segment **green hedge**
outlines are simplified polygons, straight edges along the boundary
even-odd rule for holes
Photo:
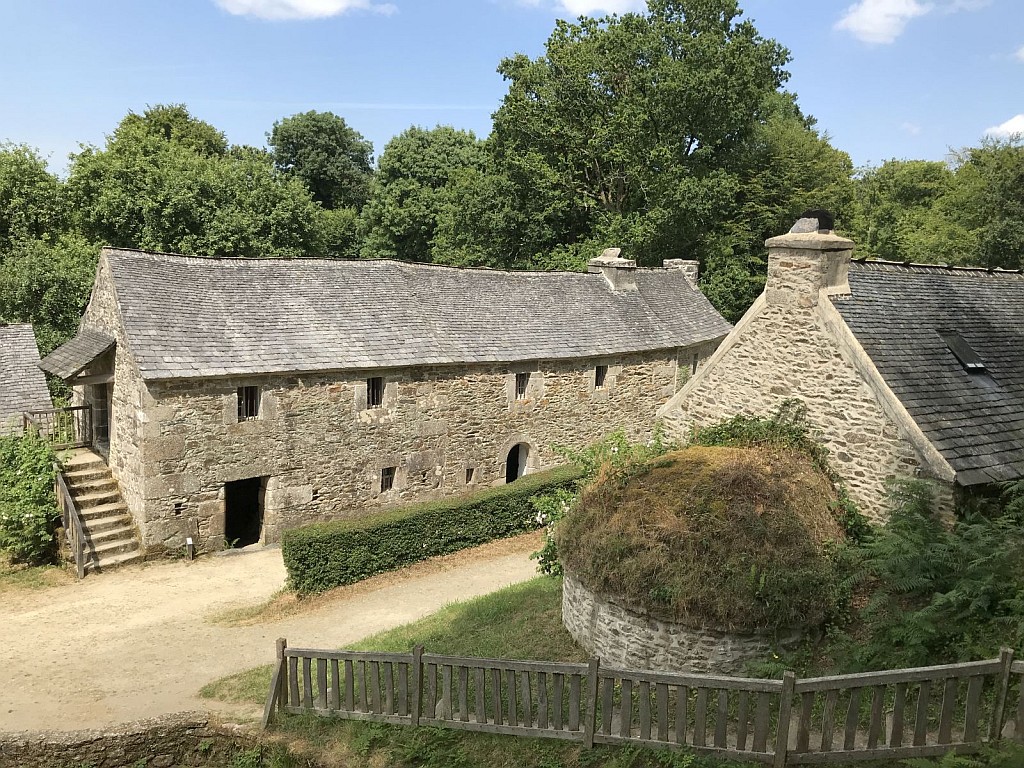
[[[403,507],[358,519],[318,523],[285,531],[282,542],[283,556],[291,588],[301,594],[316,593],[359,581],[375,574],[396,569],[426,558],[450,553],[496,539],[529,531],[541,527],[530,499],[538,494],[574,484],[580,476],[579,470],[570,466],[526,476],[513,483],[470,495]]]

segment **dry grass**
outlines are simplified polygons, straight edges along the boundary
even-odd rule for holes
[[[821,623],[831,608],[833,570],[824,552],[829,541],[840,541],[844,535],[829,506],[837,496],[829,480],[805,454],[774,445],[751,448],[692,447],[658,458],[649,469],[625,480],[603,471],[559,529],[559,551],[567,567],[592,588],[621,597],[653,615],[692,624],[747,631],[768,630]]]
[[[11,563],[6,554],[0,554],[0,594],[18,591],[39,590],[71,583],[75,580],[68,571],[58,566],[30,566]]]

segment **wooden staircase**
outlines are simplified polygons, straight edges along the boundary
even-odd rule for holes
[[[116,479],[102,457],[89,449],[77,449],[64,461],[63,470],[71,495],[80,512],[84,530],[85,572],[99,572],[142,560],[142,552],[132,518],[121,496]]]

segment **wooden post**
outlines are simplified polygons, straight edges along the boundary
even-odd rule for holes
[[[422,696],[423,675],[422,664],[422,657],[424,649],[422,645],[417,645],[413,648],[412,655],[412,690],[411,725],[415,727],[419,725]],[[429,715],[433,718],[433,712]]]
[[[595,657],[590,660],[588,667],[585,717],[584,728],[584,748],[592,748],[594,744],[594,736],[596,725],[597,709],[596,704],[598,687],[599,659]]]
[[[261,728],[265,731],[273,720],[275,705],[284,710],[282,692],[283,690],[287,696],[287,688],[285,684],[287,677],[287,671],[284,653],[287,644],[286,639],[280,637],[277,641],[276,655],[277,663],[272,678],[265,705]]]
[[[989,741],[996,744],[1001,738],[1006,704],[1011,675],[1011,667],[1013,660],[1014,652],[1012,648],[1002,647],[999,654],[1000,669],[999,678],[997,682],[997,697],[990,727]]]
[[[774,757],[774,768],[784,768],[787,764],[790,725],[792,701],[795,687],[796,677],[794,671],[785,671],[783,679],[783,684],[780,696],[780,706]]]
[[[276,645],[276,655],[281,671],[280,685],[278,699],[278,704],[279,712],[284,713],[285,709],[288,704],[288,693],[289,689],[288,682],[288,666],[285,657],[285,651],[287,648],[287,640],[284,638],[278,638]]]

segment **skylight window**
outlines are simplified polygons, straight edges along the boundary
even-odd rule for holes
[[[972,373],[983,373],[987,370],[984,362],[977,353],[963,337],[956,330],[940,329],[936,331],[967,372]]]

